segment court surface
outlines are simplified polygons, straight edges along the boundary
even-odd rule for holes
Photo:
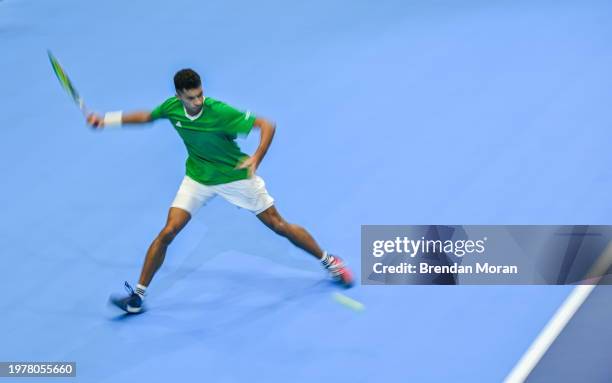
[[[0,0],[0,103],[1,245],[0,288],[0,361],[77,361],[77,378],[64,381],[102,382],[165,381],[360,382],[501,382],[573,288],[568,286],[358,286],[342,293],[365,304],[364,312],[352,311],[332,298],[339,288],[329,283],[317,262],[265,228],[255,217],[218,199],[200,211],[171,246],[164,265],[148,291],[149,312],[139,317],[123,317],[106,305],[109,294],[122,291],[123,280],[135,283],[147,247],[161,227],[184,172],[185,148],[168,122],[162,120],[149,127],[92,132],[53,76],[45,50],[55,52],[88,104],[97,111],[151,109],[173,94],[172,74],[185,66],[202,73],[205,94],[277,121],[277,135],[259,171],[283,216],[308,228],[324,247],[343,256],[359,275],[361,224],[610,224],[612,177],[611,126],[612,3],[604,1],[313,1],[290,4],[282,1],[59,1]],[[579,375],[549,373],[533,381],[586,381]],[[564,337],[570,364],[581,351]],[[251,153],[257,145],[256,133],[239,143]],[[610,302],[611,290],[599,290],[594,299]],[[596,354],[609,356],[609,349],[599,347]]]

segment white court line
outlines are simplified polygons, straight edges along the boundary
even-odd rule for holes
[[[504,383],[520,383],[524,382],[551,345],[584,302],[596,286],[600,278],[604,275],[612,263],[612,242],[609,243],[604,252],[590,271],[586,278],[592,284],[586,285],[579,285],[575,287],[519,361],[504,381]]]

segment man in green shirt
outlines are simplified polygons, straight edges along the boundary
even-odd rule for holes
[[[234,205],[252,211],[268,227],[318,259],[336,281],[349,288],[353,282],[352,275],[341,259],[322,250],[310,234],[302,227],[285,221],[275,208],[273,198],[268,194],[263,179],[255,174],[271,143],[275,130],[275,125],[265,119],[239,111],[220,101],[204,96],[199,75],[191,69],[183,69],[176,73],[174,80],[176,94],[151,111],[129,113],[109,112],[102,117],[95,114],[88,115],[87,121],[91,126],[98,129],[117,125],[148,123],[158,119],[168,119],[182,139],[187,149],[186,173],[169,211],[165,226],[151,244],[146,255],[139,280],[135,291],[125,282],[129,295],[125,297],[111,297],[111,303],[129,313],[142,313],[145,293],[154,275],[163,262],[167,248],[175,237],[185,226],[198,209],[214,196],[220,195]],[[260,144],[251,157],[243,153],[235,141],[238,135],[248,135],[253,127],[260,129]]]

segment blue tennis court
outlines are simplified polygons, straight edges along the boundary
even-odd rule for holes
[[[45,52],[50,48],[58,57],[89,106],[98,111],[151,109],[173,94],[172,74],[188,66],[202,74],[205,94],[272,119],[278,124],[273,144],[259,170],[282,216],[309,229],[323,247],[341,255],[359,276],[361,224],[611,224],[611,131],[612,3],[605,1],[317,1],[290,3],[279,1],[151,1],[1,0],[0,5],[0,43],[4,52],[0,65],[0,171],[2,175],[0,235],[0,361],[75,361],[77,378],[53,378],[54,382],[210,381],[215,382],[374,382],[502,382],[574,287],[570,286],[360,286],[345,291],[330,282],[318,262],[262,225],[253,215],[218,198],[199,212],[175,240],[147,293],[148,313],[125,317],[107,305],[109,294],[121,292],[125,281],[136,282],[147,247],[163,225],[169,206],[184,175],[185,147],[170,124],[161,120],[150,126],[92,131],[55,79]],[[604,344],[576,344],[569,335],[561,338],[530,379],[535,382],[605,382],[610,351]],[[577,322],[567,327],[580,333],[586,325],[605,333],[603,301],[610,302],[610,289],[597,289]],[[354,311],[334,299],[338,292],[364,304],[364,311]],[[559,373],[558,362],[582,364],[581,373]],[[257,148],[257,133],[238,142],[247,153]],[[599,358],[577,357],[590,348]]]

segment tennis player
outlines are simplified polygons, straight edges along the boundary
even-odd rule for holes
[[[120,111],[106,113],[103,117],[96,114],[90,114],[87,118],[88,124],[97,129],[124,124],[144,124],[160,119],[168,119],[182,139],[187,149],[186,174],[171,205],[165,225],[148,249],[135,291],[126,281],[125,285],[129,296],[111,296],[111,303],[130,314],[142,313],[145,295],[154,275],[163,263],[168,246],[196,212],[212,198],[218,194],[232,204],[252,212],[268,227],[297,246],[318,259],[334,280],[348,288],[354,283],[351,273],[340,257],[332,255],[321,249],[315,240],[304,228],[286,221],[275,208],[273,199],[266,189],[264,180],[255,173],[272,141],[275,131],[275,125],[267,120],[247,112],[241,112],[220,101],[204,96],[200,76],[192,69],[182,69],[173,76],[176,94],[151,111],[126,113]],[[260,130],[260,144],[251,157],[243,153],[235,141],[238,135],[247,136],[253,127]]]

